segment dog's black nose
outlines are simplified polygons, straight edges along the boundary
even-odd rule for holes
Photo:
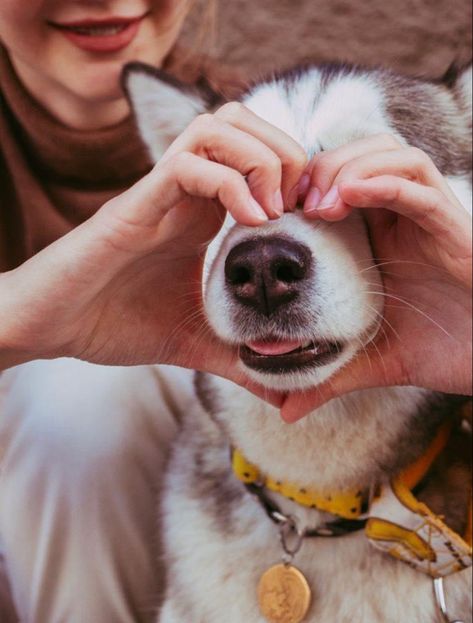
[[[282,305],[289,303],[297,297],[301,286],[301,282],[309,276],[311,268],[312,258],[310,250],[304,245],[295,241],[280,237],[262,237],[245,241],[234,247],[228,255],[225,264],[225,274],[227,284],[237,300],[263,314],[269,316]]]

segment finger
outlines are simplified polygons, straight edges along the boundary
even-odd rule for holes
[[[348,216],[352,211],[353,207],[344,202],[340,196],[338,191],[338,187],[334,186],[330,192],[329,203],[325,204],[324,206],[315,208],[309,211],[304,210],[304,214],[308,219],[313,220],[322,219],[329,222],[333,222],[342,220]]]
[[[200,369],[225,378],[239,385],[248,391],[275,407],[281,408],[285,397],[283,393],[268,389],[250,380],[247,375],[241,372],[235,358],[227,360],[227,366],[221,358],[221,351],[212,351],[201,363]]]
[[[178,137],[167,151],[161,162],[165,162],[180,152],[190,152],[235,169],[247,178],[248,184],[254,197],[264,209],[270,218],[278,218],[284,211],[283,199],[281,194],[282,172],[282,163],[278,155],[262,141],[250,134],[240,130],[220,120],[214,115],[205,114],[198,117],[183,134]]]
[[[349,205],[360,208],[386,208],[400,215],[407,217],[428,233],[435,237],[437,246],[442,248],[454,257],[466,256],[471,257],[471,218],[467,211],[449,202],[443,193],[435,188],[425,186],[394,176],[384,175],[367,180],[342,183],[339,187],[339,192],[343,201]]]
[[[364,179],[386,174],[399,176],[422,184],[436,187],[443,191],[448,187],[439,171],[430,157],[423,151],[414,147],[404,147],[396,150],[373,151],[354,158],[341,167],[332,184],[336,185],[343,181],[357,179]]]
[[[221,107],[215,114],[217,118],[257,138],[278,155],[282,165],[282,183],[281,187],[284,204],[288,210],[294,209],[298,198],[298,187],[299,181],[307,165],[307,155],[302,146],[286,133],[264,120],[240,103],[232,102]]]
[[[280,408],[283,403],[284,397],[282,393],[268,389],[252,381],[240,368],[238,361],[237,350],[223,343],[209,330],[207,338],[204,342],[200,337],[202,328],[200,324],[199,330],[188,324],[184,335],[176,336],[177,342],[172,349],[169,363],[192,369],[210,373],[232,381],[275,407]],[[195,335],[199,336],[196,343]]]
[[[429,156],[419,148],[407,147],[401,149],[367,153],[350,160],[341,167],[333,181],[333,185],[326,195],[315,205],[308,205],[305,209],[305,213],[309,218],[317,216],[326,220],[339,220],[345,216],[349,210],[342,211],[338,189],[338,185],[342,182],[359,179],[365,179],[382,175],[394,175],[436,188],[445,194],[451,201],[458,203],[445,180]]]
[[[106,224],[115,245],[119,244],[119,239],[131,251],[143,252],[143,245],[154,247],[159,234],[158,226],[166,214],[187,196],[218,200],[239,224],[250,226],[257,226],[267,221],[268,217],[252,196],[243,176],[235,170],[218,163],[208,161],[188,152],[181,152],[163,163],[158,163],[153,171],[124,193],[108,202],[96,215],[97,219],[108,219]]]
[[[310,182],[304,204],[304,212],[313,212],[334,184],[335,179],[342,167],[355,158],[374,152],[397,150],[401,147],[400,141],[390,134],[379,134],[373,136],[353,141],[335,149],[321,152],[315,155],[310,164],[308,170],[310,177]]]
[[[368,347],[365,353],[359,355],[345,367],[328,380],[315,388],[305,392],[295,392],[287,395],[281,407],[281,416],[287,423],[294,423],[332,399],[353,391],[378,387],[407,384],[399,358],[390,357],[390,352],[384,352],[378,348]]]

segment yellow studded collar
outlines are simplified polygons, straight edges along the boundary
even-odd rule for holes
[[[258,467],[246,460],[240,451],[234,450],[232,456],[232,467],[237,478],[248,486],[258,486],[277,493],[305,507],[317,509],[337,516],[346,520],[356,520],[363,516],[367,517],[365,533],[371,543],[377,548],[435,578],[440,578],[470,566],[472,562],[471,533],[471,511],[470,507],[469,535],[464,538],[454,532],[424,504],[420,503],[412,493],[412,489],[425,477],[433,463],[445,447],[450,436],[452,425],[451,421],[441,428],[426,452],[415,462],[390,482],[379,487],[369,507],[365,508],[369,493],[362,488],[345,491],[323,492],[298,486],[282,480],[276,480],[261,473]]]
[[[363,488],[340,492],[319,492],[313,489],[307,489],[285,481],[276,480],[268,476],[263,476],[258,468],[246,460],[241,451],[233,450],[232,465],[234,473],[239,480],[245,484],[258,484],[271,491],[278,493],[291,500],[306,507],[320,510],[347,519],[356,519],[361,516],[364,493]]]

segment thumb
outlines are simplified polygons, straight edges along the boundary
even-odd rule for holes
[[[332,399],[353,391],[377,387],[383,387],[402,384],[402,367],[400,358],[390,351],[383,352],[378,346],[371,345],[366,351],[359,355],[328,380],[308,391],[291,393],[287,395],[281,407],[281,417],[288,423],[294,423],[314,410],[320,407]]]
[[[281,408],[284,398],[284,394],[275,390],[271,390],[251,380],[238,363],[238,359],[237,352],[232,348],[219,343],[217,347],[210,345],[203,345],[204,350],[207,350],[207,356],[200,357],[201,353],[199,355],[201,363],[198,367],[201,370],[227,379],[238,385],[276,408]]]

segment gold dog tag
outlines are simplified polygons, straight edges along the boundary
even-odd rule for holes
[[[261,612],[269,623],[301,623],[307,614],[311,599],[311,590],[305,577],[298,569],[291,565],[279,564],[268,569],[261,578],[258,587],[258,599]]]

